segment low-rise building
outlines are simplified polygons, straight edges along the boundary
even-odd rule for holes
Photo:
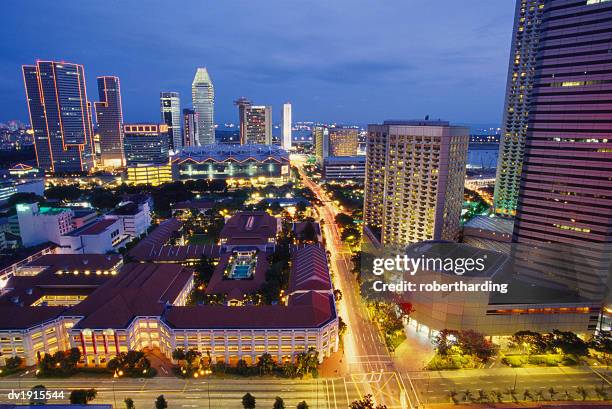
[[[220,235],[219,243],[223,252],[230,252],[240,250],[249,250],[256,249],[263,252],[273,251],[276,243],[277,235],[281,232],[282,228],[280,219],[274,217],[263,211],[251,211],[249,212],[240,212],[227,219],[225,224],[222,229]]]
[[[74,213],[71,209],[45,206],[40,206],[36,203],[30,204],[18,204],[16,207],[20,234],[23,246],[28,247],[47,242],[52,242],[56,244],[61,244],[61,237],[73,230],[72,220]]]
[[[133,185],[148,185],[157,186],[162,184],[172,182],[172,169],[170,165],[166,164],[135,164],[127,167],[127,183]]]
[[[109,213],[109,216],[120,219],[123,224],[123,228],[124,232],[134,238],[139,237],[147,232],[148,229],[151,225],[151,212],[147,202],[140,203],[128,202],[119,205],[116,209]]]
[[[330,181],[341,181],[346,180],[363,181],[365,177],[366,156],[361,155],[355,156],[336,156],[326,157],[323,162],[323,179]]]
[[[9,180],[0,182],[0,204],[5,204],[14,195],[18,193],[32,193],[43,197],[45,188],[44,179],[11,179]]]
[[[110,252],[115,252],[126,244],[130,236],[125,232],[122,220],[115,217],[109,216],[90,223],[78,229],[73,230],[60,237],[60,251],[64,253],[81,253],[104,254]]]
[[[324,250],[317,246],[297,249],[293,255],[292,277],[287,299],[276,305],[204,305],[186,306],[187,300],[193,288],[193,271],[178,264],[133,263],[127,265],[111,275],[86,274],[82,267],[87,256],[79,256],[78,266],[55,267],[50,270],[29,276],[10,278],[23,280],[22,302],[14,302],[14,293],[0,297],[0,343],[7,356],[23,356],[28,364],[35,363],[37,354],[54,352],[78,347],[86,364],[105,366],[108,361],[122,352],[155,348],[171,360],[173,350],[180,348],[197,350],[204,354],[210,354],[213,363],[224,362],[233,366],[241,359],[253,365],[265,353],[269,353],[277,363],[292,361],[296,355],[315,347],[321,360],[338,350],[339,324]],[[54,307],[33,302],[40,294],[29,293],[26,289],[51,279],[55,283],[64,281],[74,290],[86,291],[84,298],[75,302],[56,302]],[[91,267],[100,262],[92,259]]]
[[[271,183],[282,184],[289,180],[290,172],[290,163],[288,153],[279,147],[272,145],[249,144],[245,145],[207,145],[195,147],[185,148],[171,158],[172,171],[174,180],[208,179],[226,180],[230,183],[240,183],[263,184]]]

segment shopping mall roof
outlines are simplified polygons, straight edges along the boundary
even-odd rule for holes
[[[233,161],[237,162],[256,161],[265,162],[269,161],[284,162],[289,162],[289,155],[286,151],[279,147],[274,145],[250,144],[243,145],[215,144],[213,145],[205,145],[194,147],[183,148],[180,152],[173,156],[171,160],[172,163],[179,163],[189,161],[202,163],[207,161],[214,162],[220,162]]]

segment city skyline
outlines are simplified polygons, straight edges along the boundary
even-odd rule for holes
[[[28,114],[21,98],[23,91],[13,79],[18,78],[20,64],[37,58],[69,61],[84,65],[89,88],[94,90],[96,76],[113,75],[121,78],[125,120],[129,122],[151,121],[158,117],[158,93],[169,89],[188,97],[195,67],[207,66],[216,84],[216,123],[238,120],[231,101],[244,94],[261,103],[275,107],[274,117],[278,118],[283,101],[292,100],[294,121],[315,120],[365,124],[393,118],[421,118],[428,114],[457,123],[499,123],[501,119],[503,88],[512,22],[513,4],[495,5],[474,1],[467,7],[449,2],[442,8],[438,6],[394,3],[374,10],[376,16],[389,19],[390,29],[372,34],[365,31],[373,7],[350,8],[340,3],[329,6],[299,7],[289,10],[269,4],[260,11],[240,13],[238,20],[232,20],[233,12],[218,4],[208,12],[214,15],[209,28],[196,28],[192,34],[181,23],[162,38],[154,30],[157,24],[143,24],[133,28],[126,21],[138,11],[144,22],[158,20],[160,7],[151,7],[144,11],[128,6],[119,14],[95,4],[64,10],[76,24],[74,36],[67,38],[51,30],[44,38],[24,34],[6,47],[0,67],[0,81],[5,96],[0,107],[5,119],[15,118],[26,121]],[[33,16],[37,25],[52,28],[55,24],[52,16],[65,8],[60,4],[56,9],[40,13],[40,4],[18,6],[7,5],[7,15],[27,14]],[[274,28],[254,20],[255,27],[247,26],[245,19],[254,13],[269,13],[275,22]],[[305,26],[314,14],[326,15],[315,34],[294,28]],[[454,31],[452,39],[425,23],[430,15]],[[110,20],[112,26],[122,26],[121,35],[91,20],[94,15]],[[185,11],[194,12],[195,6],[169,12],[181,14],[174,21],[190,21]],[[162,48],[172,52],[162,60],[158,59],[152,50]],[[14,32],[19,29],[9,22],[0,31]],[[351,47],[354,36],[363,45],[358,52]],[[247,37],[242,26],[257,34]],[[252,9],[252,5],[246,3],[237,8]],[[462,24],[456,24],[456,16],[463,17]],[[260,53],[253,45],[263,43]],[[223,15],[236,23],[228,25]],[[189,108],[185,98],[181,108]]]

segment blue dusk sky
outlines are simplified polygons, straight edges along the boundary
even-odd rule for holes
[[[216,91],[215,120],[219,123],[237,120],[237,111],[231,101],[243,95],[258,104],[273,105],[275,123],[279,120],[280,106],[285,100],[293,103],[294,119],[363,124],[390,119],[423,118],[426,114],[458,123],[498,124],[501,120],[514,8],[514,0],[246,0],[188,1],[8,0],[2,2],[0,73],[0,122],[12,119],[28,120],[20,65],[34,63],[36,59],[64,60],[84,64],[90,101],[98,100],[95,78],[100,75],[118,75],[121,81],[125,122],[159,121],[159,91],[179,91],[183,108],[191,106],[191,83],[197,66],[208,67]]]

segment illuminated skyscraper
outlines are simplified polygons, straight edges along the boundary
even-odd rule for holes
[[[194,110],[190,109],[183,109],[183,147],[189,147],[196,146],[197,130],[197,115]]]
[[[284,150],[288,150],[292,147],[292,107],[291,103],[287,102],[288,103],[283,104],[282,117],[282,131],[281,144]]]
[[[128,167],[143,165],[151,165],[168,164],[169,160],[169,127],[165,124],[125,124],[124,127],[126,160]]]
[[[469,137],[469,129],[450,125],[446,121],[386,121],[381,125],[368,125],[364,213],[364,224],[384,244],[407,244],[430,240],[457,240],[460,230],[460,219],[463,197]]]
[[[329,156],[329,129],[325,126],[315,126],[312,130],[312,140],[314,145],[316,161],[321,166],[323,166],[324,159]]]
[[[214,87],[208,72],[206,68],[198,68],[195,75],[192,85],[192,94],[193,108],[197,115],[197,130],[198,134],[197,141],[197,145],[214,144],[215,140],[214,115]]]
[[[93,130],[90,104],[87,98],[83,65],[49,61],[37,61],[36,65],[22,66],[31,125],[33,130],[38,166],[50,172],[87,172],[94,167]]]
[[[239,99],[234,101],[234,105],[238,107],[239,113],[239,130],[240,144],[246,144],[247,128],[247,110],[251,107],[252,103],[248,99],[244,97],[240,97]]]
[[[357,154],[358,148],[358,139],[359,131],[355,128],[329,128],[329,156],[353,156]]]
[[[584,296],[601,299],[604,295],[611,268],[612,218],[612,113],[609,106],[612,99],[612,63],[610,49],[612,42],[612,2],[600,0],[546,0],[542,20],[538,54],[536,60],[533,90],[531,97],[525,151],[514,231],[514,240],[531,252],[538,251],[539,263],[528,254],[519,258],[527,260],[528,271],[523,271],[523,275],[548,285],[565,285],[578,290]]]
[[[168,125],[169,143],[170,150],[177,151],[182,147],[181,113],[179,93],[177,92],[160,92],[160,100],[161,118],[162,122]]]
[[[100,101],[94,103],[98,128],[100,148],[100,166],[113,168],[125,166],[125,159],[123,147],[123,120],[119,78],[114,76],[97,77],[98,91]]]
[[[496,181],[494,195],[494,205],[495,213],[502,216],[514,216],[516,210],[527,128],[527,118],[529,107],[529,97],[533,86],[534,78],[535,60],[538,48],[540,26],[544,4],[544,0],[517,0],[506,89],[501,138],[499,150]]]
[[[257,144],[272,145],[272,110],[270,106],[253,106],[246,107],[246,136],[244,144]]]

